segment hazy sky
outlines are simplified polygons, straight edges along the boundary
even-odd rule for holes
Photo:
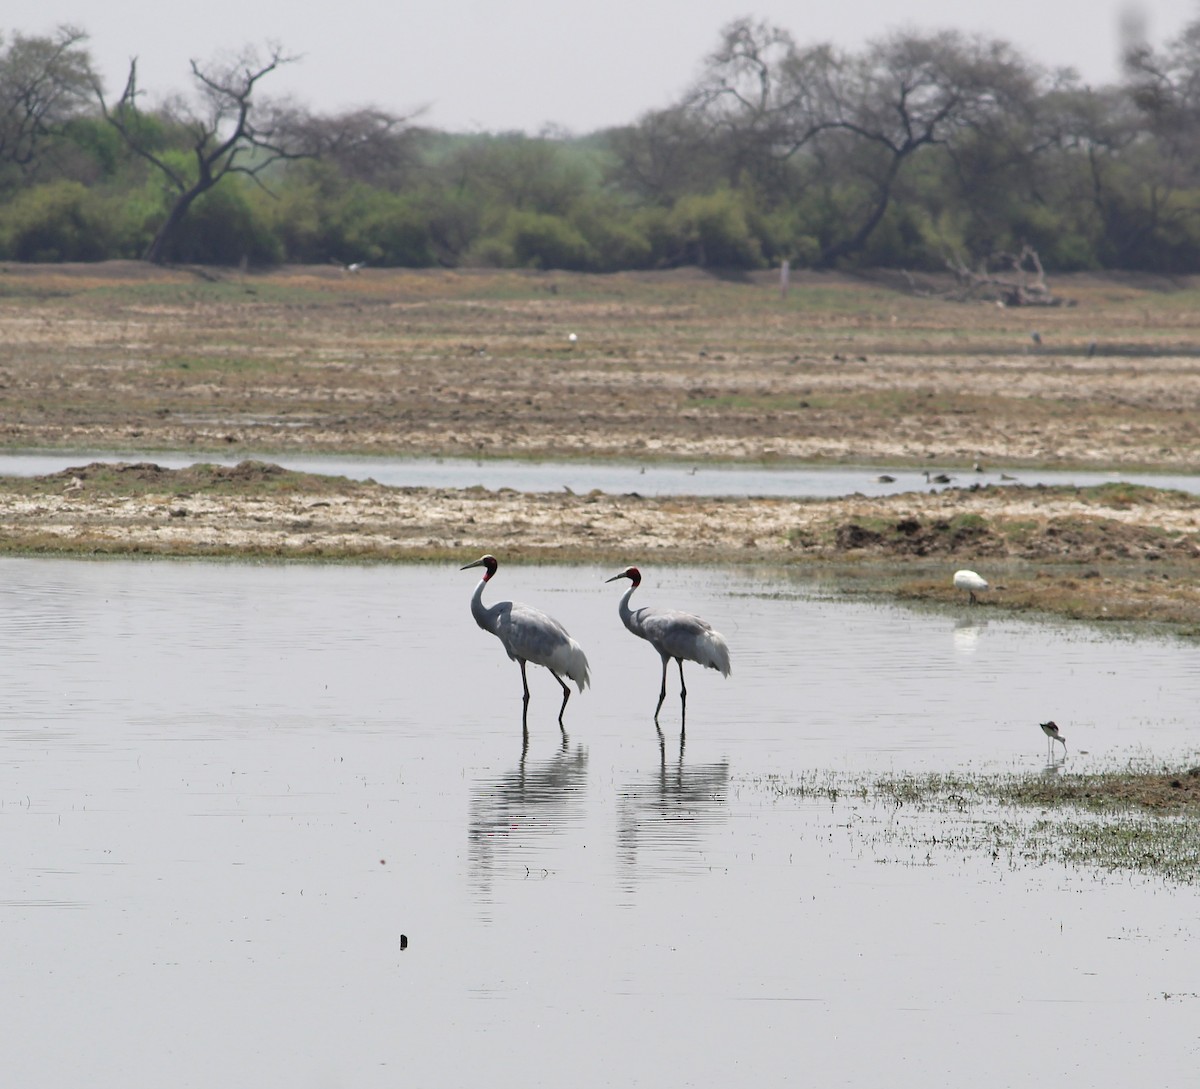
[[[1130,0],[998,0],[984,5],[954,0],[838,0],[804,4],[791,0],[602,0],[585,4],[559,0],[314,0],[211,0],[177,5],[158,0],[4,0],[5,33],[43,34],[66,22],[88,31],[91,50],[111,93],[120,92],[131,55],[139,57],[139,83],[154,98],[190,88],[188,62],[274,40],[303,60],[263,84],[274,94],[288,93],[319,113],[372,104],[401,114],[427,104],[423,122],[444,130],[538,130],[550,122],[578,133],[633,121],[646,110],[667,105],[691,82],[726,22],[747,14],[786,27],[801,45],[827,41],[850,49],[893,29],[954,29],[1008,39],[1036,63],[1075,67],[1088,82],[1103,83],[1116,79],[1120,21]],[[1150,40],[1159,45],[1200,14],[1199,0],[1141,0],[1138,4]]]

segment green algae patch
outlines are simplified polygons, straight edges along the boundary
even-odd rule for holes
[[[819,771],[757,779],[752,785],[783,803],[830,805],[847,818],[842,824],[864,840],[882,863],[929,864],[946,851],[978,853],[1011,868],[1056,864],[1108,873],[1138,874],[1188,886],[1200,882],[1200,765],[1179,770],[1137,767],[1092,773],[1066,773],[1053,764],[1040,774],[977,775],[966,772],[854,777]]]

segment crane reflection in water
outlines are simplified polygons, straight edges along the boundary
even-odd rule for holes
[[[559,748],[548,758],[530,759],[527,739],[516,767],[500,775],[479,780],[471,787],[468,818],[468,860],[474,894],[479,903],[490,903],[494,898],[494,883],[499,878],[522,880],[547,876],[551,870],[549,854],[556,846],[555,840],[565,832],[586,824],[585,797],[587,785],[588,751],[580,745],[570,747],[565,735]]]
[[[626,891],[631,893],[641,877],[707,872],[714,865],[709,835],[729,819],[728,791],[731,771],[727,760],[689,765],[685,760],[685,740],[681,735],[677,752],[668,753],[665,737],[659,730],[659,768],[640,777],[619,790],[617,810],[617,861]]]

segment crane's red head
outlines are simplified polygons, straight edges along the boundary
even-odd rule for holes
[[[628,578],[635,588],[640,584],[641,578],[639,570],[635,567],[630,567],[605,581],[610,582],[623,578]]]
[[[485,555],[478,560],[464,566],[459,570],[465,570],[478,567],[485,567],[485,572],[483,579],[485,582],[495,575],[498,565],[497,561],[492,555]]]

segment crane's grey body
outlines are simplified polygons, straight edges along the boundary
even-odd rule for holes
[[[681,685],[681,706],[686,716],[686,691],[682,662],[689,660],[728,676],[731,670],[729,649],[722,635],[703,619],[690,613],[672,610],[659,610],[646,607],[631,609],[630,598],[640,584],[640,571],[632,567],[606,581],[627,578],[632,583],[619,602],[619,616],[628,630],[651,644],[661,656],[663,668],[661,689],[655,712],[656,725],[666,693],[666,679],[669,662],[672,658],[678,662]]]
[[[589,667],[583,650],[558,621],[537,609],[518,602],[502,601],[486,607],[481,599],[486,580],[481,580],[472,598],[472,613],[479,627],[493,634],[500,640],[510,659],[543,666],[557,675],[564,674],[576,683],[580,692],[590,683]]]
[[[485,556],[478,561],[464,566],[462,570],[479,566],[486,567],[486,573],[477,586],[471,600],[471,612],[478,626],[494,635],[500,640],[510,659],[518,663],[522,673],[524,706],[526,713],[530,697],[526,672],[527,661],[548,668],[563,689],[564,695],[559,714],[559,726],[571,692],[561,677],[565,675],[575,682],[580,692],[590,683],[589,665],[584,651],[559,622],[536,608],[512,601],[504,601],[488,606],[482,602],[483,590],[497,569],[498,563],[492,556]]]

